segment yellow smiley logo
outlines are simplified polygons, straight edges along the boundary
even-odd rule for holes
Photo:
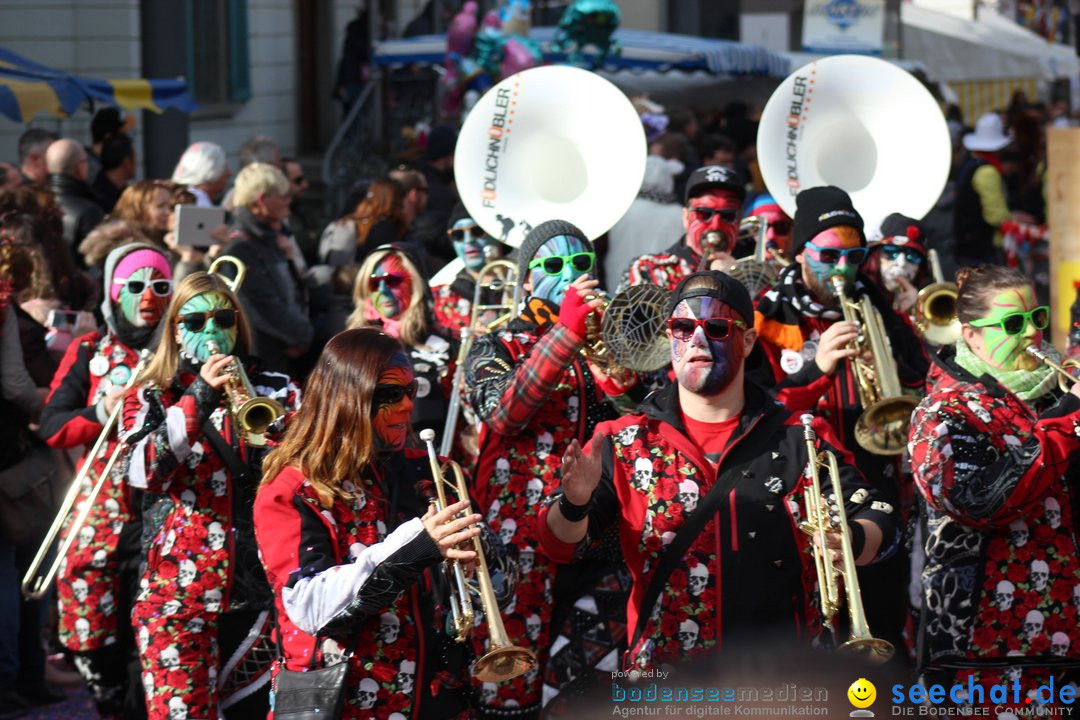
[[[854,707],[862,709],[866,708],[873,704],[876,697],[876,688],[872,683],[864,678],[861,678],[856,681],[848,688],[847,695],[849,700]]]

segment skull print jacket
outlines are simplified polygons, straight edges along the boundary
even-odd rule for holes
[[[646,590],[667,546],[714,485],[729,488],[718,509],[670,575],[636,645],[625,656],[624,669],[645,671],[707,655],[742,642],[759,643],[768,638],[780,643],[809,642],[822,632],[814,563],[806,534],[797,527],[803,516],[804,473],[808,456],[800,418],[768,398],[764,390],[747,382],[745,410],[715,465],[686,434],[679,405],[678,386],[673,384],[648,396],[639,412],[599,426],[592,442],[601,442],[602,476],[591,502],[587,537],[576,545],[561,542],[547,527],[547,512],[562,494],[552,494],[540,514],[538,528],[544,551],[559,563],[579,562],[600,553],[613,553],[630,568],[633,583],[626,614],[631,634],[638,623]],[[876,561],[892,555],[899,544],[895,511],[867,484],[822,419],[815,419],[819,449],[836,452],[849,524],[865,518],[880,527],[884,537]]]
[[[349,497],[336,497],[328,508],[301,472],[288,467],[258,490],[253,513],[261,558],[274,591],[286,667],[293,672],[334,663],[349,654],[344,718],[471,718],[467,647],[448,638],[444,606],[447,590],[439,566],[441,554],[419,518],[427,509],[425,482],[431,471],[425,452],[411,449],[381,457],[364,469],[357,479],[341,483]]]
[[[143,507],[145,568],[137,602],[162,605],[166,614],[182,605],[187,612],[223,613],[244,606],[258,606],[268,600],[269,590],[255,554],[251,509],[265,448],[253,448],[238,438],[227,395],[211,387],[184,362],[178,375],[166,389],[151,383],[133,388],[125,397],[123,415],[124,438],[131,448],[128,472],[128,484],[146,491]],[[300,388],[284,374],[246,368],[255,393],[276,400],[288,414],[299,406]],[[251,471],[247,477],[237,478],[207,440],[203,427],[208,420]],[[268,445],[274,444],[277,438],[270,434]]]
[[[624,285],[655,284],[671,293],[683,278],[697,271],[702,256],[686,245],[685,235],[677,242],[662,253],[642,255],[632,262],[627,272]]]
[[[58,634],[65,647],[76,652],[89,651],[117,641],[117,603],[121,590],[121,565],[139,556],[139,512],[132,513],[131,507],[138,508],[142,495],[124,484],[122,460],[114,468],[91,507],[75,543],[71,545],[57,579],[59,614]],[[90,447],[99,436],[107,419],[103,399],[113,388],[122,388],[137,365],[138,355],[110,332],[91,332],[69,344],[53,381],[41,419],[42,432],[49,445],[58,448]],[[107,441],[82,486],[75,507],[81,507],[117,443],[115,435]]]
[[[1076,490],[1073,485],[1080,439],[1080,400],[1068,393],[1037,412],[987,375],[976,378],[955,363],[953,348],[944,348],[929,375],[931,390],[912,415],[909,446],[916,486],[927,508],[926,561],[922,576],[926,617],[922,627],[925,666],[943,668],[1046,667],[1066,659],[1080,660],[1080,553],[1077,542]]]

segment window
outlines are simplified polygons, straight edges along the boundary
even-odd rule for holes
[[[195,100],[209,112],[219,111],[227,106],[246,102],[251,96],[248,48],[247,13],[246,0],[187,0],[189,11],[189,79]]]

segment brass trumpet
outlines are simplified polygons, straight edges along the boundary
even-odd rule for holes
[[[113,468],[127,447],[125,442],[119,441],[101,472],[94,476],[94,484],[59,545],[52,563],[44,574],[39,574],[43,563],[54,541],[60,532],[78,497],[82,486],[87,477],[93,475],[93,467],[118,421],[123,405],[122,397],[109,415],[102,430],[72,482],[51,525],[22,581],[22,594],[28,599],[41,599],[52,583],[69,549],[77,537]],[[125,391],[129,390],[135,383],[151,357],[150,351],[145,349],[140,352],[139,361],[124,387]]]
[[[1061,363],[1056,362],[1046,353],[1033,343],[1025,348],[1025,352],[1048,366],[1057,372],[1059,388],[1064,392],[1069,392],[1072,386],[1080,381],[1080,376],[1074,374],[1070,369],[1080,369],[1080,360],[1073,358],[1064,359]]]
[[[865,615],[844,504],[844,499],[836,457],[832,452],[824,451],[819,453],[816,447],[816,434],[813,428],[813,415],[805,414],[801,416],[808,457],[807,472],[808,482],[805,486],[804,498],[807,518],[799,526],[801,530],[811,536],[824,626],[832,628],[835,617],[842,604],[839,593],[839,580],[842,575],[849,618],[850,638],[838,648],[843,652],[862,656],[873,663],[884,663],[894,655],[894,648],[888,641],[873,637]],[[826,535],[831,532],[839,533],[842,568],[838,569],[832,562]],[[824,495],[820,475],[821,467],[826,468],[831,480],[831,487],[835,504],[834,513]]]
[[[903,395],[882,319],[866,294],[857,302],[848,299],[844,277],[835,274],[829,281],[841,305],[844,320],[859,326],[859,335],[856,341],[857,352],[851,359],[860,401],[863,411],[856,423],[855,437],[860,446],[872,453],[880,455],[895,455],[901,453],[907,445],[910,417],[918,403],[917,399]]]
[[[954,344],[960,336],[960,323],[957,317],[957,306],[958,288],[956,284],[944,280],[937,251],[932,249],[927,253],[934,282],[919,291],[915,307],[915,324],[920,333],[927,342],[940,346]]]
[[[465,390],[465,368],[469,352],[476,335],[492,331],[512,318],[517,308],[518,266],[510,260],[498,259],[489,262],[481,268],[476,279],[469,325],[462,329],[459,349],[446,421],[438,452],[444,456],[449,456],[455,436],[461,408],[461,398]],[[500,302],[491,304],[481,304],[485,291],[501,292]],[[496,318],[487,323],[481,323],[481,318],[487,312],[497,312]]]
[[[231,412],[248,445],[260,448],[266,444],[266,433],[270,425],[285,414],[282,406],[273,399],[257,395],[240,361],[234,357],[225,370],[229,376],[224,386],[229,399]],[[207,347],[212,354],[220,354],[220,347],[213,340],[207,342]]]
[[[490,640],[490,650],[477,660],[473,669],[474,677],[483,682],[498,682],[514,678],[527,672],[536,665],[536,656],[531,650],[511,644],[504,628],[480,539],[476,535],[470,540],[477,557],[475,574],[480,602],[488,624]],[[451,615],[457,642],[466,642],[475,617],[471,594],[472,588],[467,579],[461,563],[453,560],[444,560],[443,567],[451,587],[450,597]],[[420,439],[426,444],[436,495],[432,500],[437,512],[447,507],[446,486],[450,486],[459,499],[468,499],[469,495],[460,466],[452,460],[440,465],[434,446],[435,432],[429,428],[420,432]],[[444,475],[447,470],[454,474],[454,481],[451,486]],[[463,514],[473,513],[470,505]]]

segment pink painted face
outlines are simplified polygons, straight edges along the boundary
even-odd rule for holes
[[[770,254],[778,254],[783,257],[789,257],[789,251],[793,226],[791,218],[787,216],[779,206],[774,204],[766,204],[754,209],[753,214],[763,217],[768,223],[768,228],[766,234],[766,251]]]
[[[683,212],[683,223],[686,230],[686,241],[688,246],[698,254],[702,254],[704,245],[712,246],[710,251],[732,252],[737,236],[741,204],[735,193],[727,190],[714,189],[694,198],[690,199]]]
[[[416,389],[416,383],[412,369],[408,359],[403,353],[397,353],[391,358],[389,366],[380,373],[373,396],[373,427],[378,444],[382,449],[399,450],[405,447],[410,431],[410,421]]]
[[[866,258],[866,248],[861,246],[861,238],[858,231],[850,227],[841,226],[828,229],[816,235],[806,245],[804,250],[797,258],[797,262],[803,265],[803,280],[815,296],[823,300],[834,299],[835,295],[829,280],[834,274],[844,277],[846,285],[852,285],[859,266]]]
[[[369,294],[368,302],[379,315],[388,319],[397,319],[409,308],[412,292],[412,277],[398,255],[392,253],[385,256],[375,267],[373,274],[367,279]]]

